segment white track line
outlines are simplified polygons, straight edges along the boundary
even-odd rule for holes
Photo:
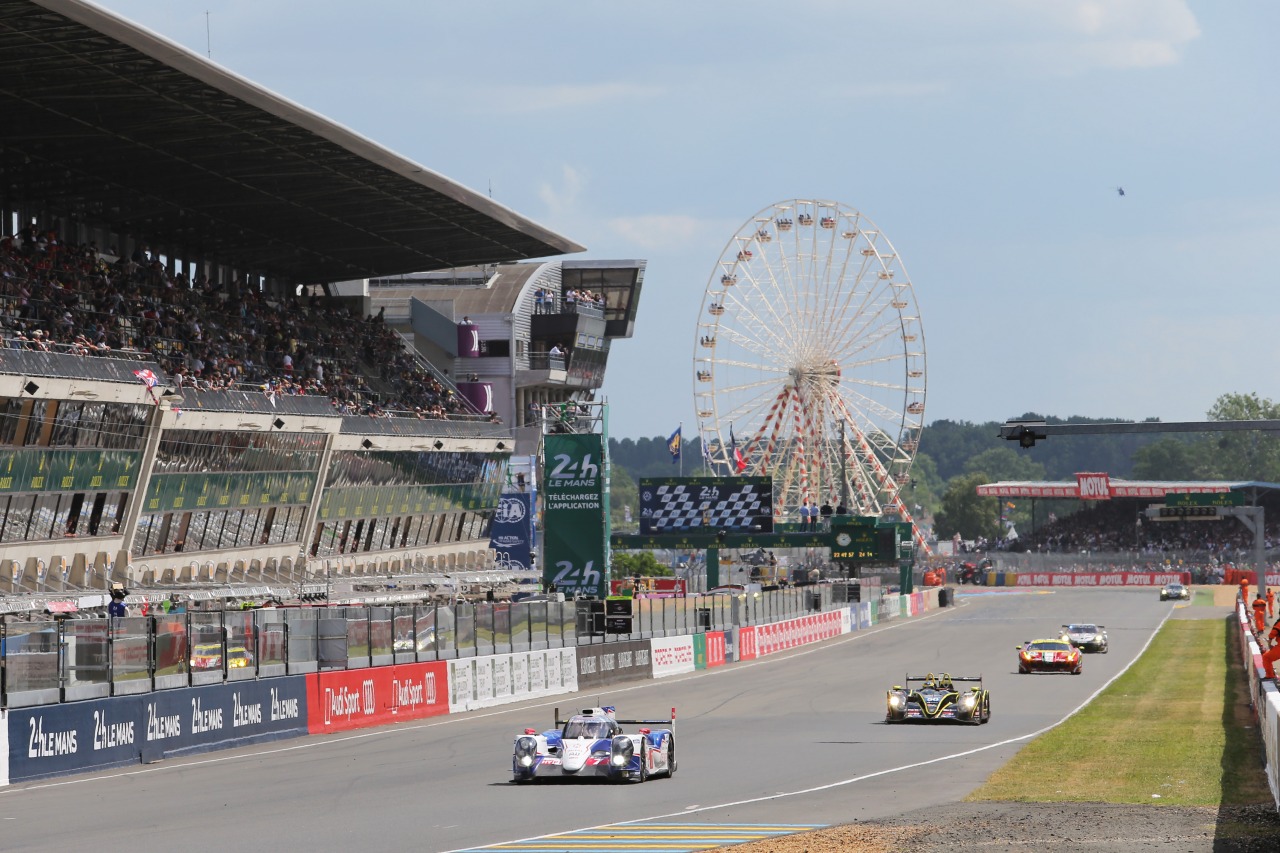
[[[628,825],[673,818],[696,813],[781,799],[820,792],[900,772],[971,755],[1036,737],[1057,727],[1081,711],[1116,680],[1127,672],[1145,652],[1158,632],[1173,613],[1172,607],[1153,631],[1137,654],[1119,671],[1080,704],[1056,722],[1035,731],[1013,738],[952,754],[870,773],[814,787],[706,806],[699,806],[689,809],[625,821],[608,823],[493,844],[482,847],[457,848],[443,853],[459,853],[463,850],[473,850],[517,844],[550,838],[568,833],[596,830],[617,825]]]

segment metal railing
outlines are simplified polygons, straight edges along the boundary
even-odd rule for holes
[[[34,621],[4,619],[0,624],[0,694],[7,709],[258,678],[480,656],[728,630],[738,626],[777,622],[810,612],[844,606],[846,598],[827,585],[752,593],[634,599],[630,633],[604,633],[603,602],[542,600],[358,606],[285,607],[244,610],[197,610],[136,616]]]

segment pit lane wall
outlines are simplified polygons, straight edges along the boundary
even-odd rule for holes
[[[1187,571],[1147,572],[1005,572],[991,571],[986,573],[986,585],[1006,587],[1046,586],[1053,587],[1093,587],[1128,586],[1159,587],[1169,583],[1191,584],[1191,573]]]
[[[466,711],[534,698],[588,691],[631,680],[663,678],[760,658],[938,608],[938,588],[908,595],[884,594],[877,599],[775,622],[675,637],[659,637],[555,649],[284,676],[0,711],[0,785],[147,763],[190,754],[312,734],[339,732]]]
[[[1248,678],[1252,706],[1256,711],[1263,742],[1263,760],[1270,789],[1277,808],[1280,809],[1280,695],[1275,682],[1262,680],[1265,674],[1261,657],[1262,650],[1251,628],[1252,615],[1248,613],[1244,604],[1238,602],[1236,614],[1237,623],[1241,638],[1242,663]]]

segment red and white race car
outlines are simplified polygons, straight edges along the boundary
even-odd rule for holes
[[[613,706],[587,708],[561,722],[558,708],[554,713],[557,728],[540,733],[531,728],[515,739],[513,757],[513,781],[520,783],[546,778],[570,778],[644,782],[652,775],[673,775],[676,769],[674,734],[675,708],[669,719],[649,720],[618,720]],[[634,733],[624,732],[623,725],[640,726]]]
[[[1081,674],[1083,657],[1080,651],[1069,640],[1060,639],[1042,639],[1027,641],[1015,648],[1018,652],[1018,673],[1023,674],[1035,672],[1069,672],[1075,675]]]

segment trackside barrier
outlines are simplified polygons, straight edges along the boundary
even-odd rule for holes
[[[8,720],[8,712],[0,709],[0,788],[7,786],[9,782],[9,743]]]
[[[839,611],[830,611],[756,627],[757,654],[762,657],[767,655],[838,636],[842,633],[843,620]]]
[[[578,664],[575,648],[562,648],[532,652],[461,659],[448,662],[448,712],[452,713],[514,702],[526,699],[575,692],[579,689],[577,677]]]
[[[307,734],[307,694],[304,676],[292,676],[259,681],[179,689],[142,696],[127,696],[12,710],[7,713],[8,777],[13,782],[159,760],[167,757]]]
[[[1265,673],[1262,667],[1261,650],[1250,628],[1252,617],[1246,610],[1243,604],[1237,604],[1236,619],[1241,635],[1242,663],[1249,677],[1249,687],[1252,703],[1257,712],[1263,744],[1265,771],[1275,804],[1280,808],[1280,694],[1274,682],[1265,682],[1261,680]]]
[[[651,650],[649,641],[639,640],[626,642],[579,646],[576,651],[577,667],[577,686],[579,690],[592,690],[599,687],[626,681],[652,678]]]
[[[1168,571],[1166,572],[1083,572],[1077,573],[1059,572],[1029,572],[1005,575],[1006,583],[1001,585],[1072,587],[1138,586],[1163,586],[1169,583],[1191,584],[1191,573],[1187,571]],[[1015,579],[1012,583],[1007,582],[1009,578]]]
[[[734,643],[735,651],[735,661],[755,660],[758,656],[755,626],[746,626],[735,630],[736,636]]]
[[[651,640],[652,674],[655,679],[695,671],[695,666],[693,640],[691,636],[678,637],[656,638]],[[757,636],[759,630],[757,625]]]
[[[694,661],[696,669],[705,669],[724,665],[726,661],[726,646],[725,633],[720,631],[693,635]]]
[[[305,676],[308,708],[307,729],[312,734],[343,731],[449,713],[446,666],[445,661],[377,667],[345,671],[329,671]]]
[[[1232,585],[1238,585],[1242,579],[1247,579],[1250,585],[1256,585],[1257,572],[1253,570],[1237,569],[1231,568],[1224,571],[1223,584]],[[1280,573],[1273,573],[1269,572],[1266,576],[1267,586],[1280,586]]]

